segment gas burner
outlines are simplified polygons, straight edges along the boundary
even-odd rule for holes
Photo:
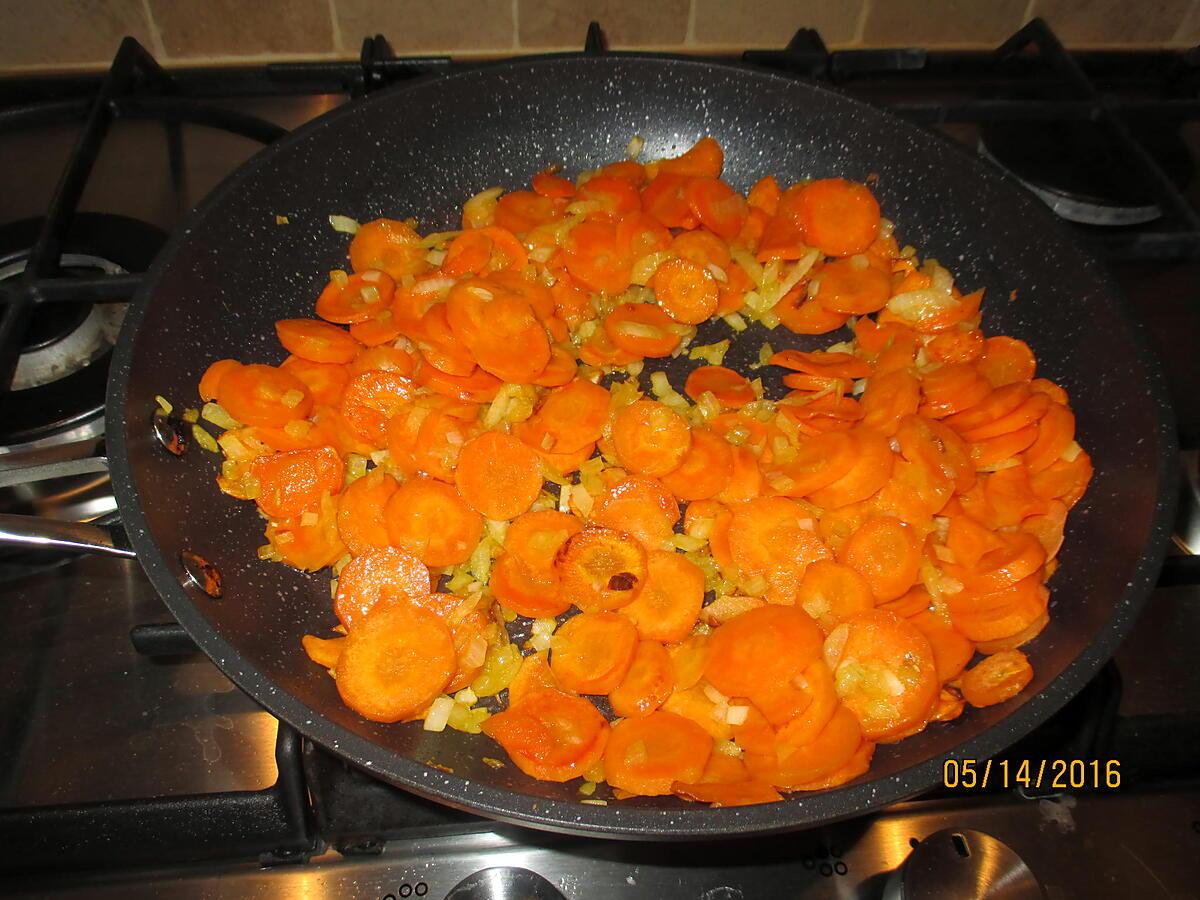
[[[1112,227],[1142,224],[1161,218],[1162,212],[1149,188],[1140,182],[1103,126],[1095,122],[1067,121],[1059,122],[1003,122],[982,124],[977,148],[982,155],[1014,176],[1063,218],[1084,225]],[[1184,188],[1194,175],[1194,161],[1178,132],[1164,128],[1135,134],[1178,188]]]
[[[94,304],[84,301],[39,305],[23,337],[11,392],[5,399],[5,414],[0,426],[0,456],[22,455],[25,450],[71,441],[79,427],[102,420],[109,363],[127,303]],[[95,213],[77,213],[65,237],[59,270],[63,276],[93,277],[97,275],[146,271],[167,236],[155,226],[123,216]],[[0,282],[21,275],[42,223],[37,219],[28,219],[0,227]]]

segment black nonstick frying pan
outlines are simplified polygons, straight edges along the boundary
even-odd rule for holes
[[[511,61],[392,89],[333,111],[267,148],[219,187],[184,223],[160,255],[128,315],[111,374],[107,421],[113,479],[125,527],[138,558],[173,614],[223,671],[267,709],[356,766],[415,792],[488,817],[603,837],[684,838],[782,831],[855,815],[910,796],[938,782],[946,757],[985,758],[1001,750],[1064,705],[1107,660],[1133,621],[1162,563],[1173,489],[1175,439],[1163,380],[1107,274],[1029,194],[945,140],[836,92],[776,75],[685,59],[642,56],[570,57]],[[621,157],[632,134],[645,137],[647,157],[676,154],[708,133],[727,151],[725,178],[743,192],[758,176],[878,178],[874,188],[900,239],[950,267],[965,290],[986,286],[985,329],[1026,339],[1036,350],[1041,373],[1067,387],[1097,473],[1086,497],[1073,513],[1053,590],[1052,623],[1027,650],[1036,672],[1031,688],[1008,704],[968,713],[894,746],[880,746],[869,774],[847,786],[766,805],[716,810],[667,798],[643,798],[600,806],[579,804],[575,786],[534,782],[509,765],[497,771],[480,762],[496,748],[484,737],[365,722],[341,704],[332,681],[300,651],[300,637],[333,625],[326,574],[311,576],[257,560],[263,525],[253,506],[221,496],[213,483],[216,461],[199,450],[175,459],[153,440],[150,423],[156,393],[184,402],[209,361],[223,357],[276,362],[283,358],[271,327],[278,318],[309,315],[329,270],[344,265],[347,239],[327,224],[333,212],[359,219],[416,216],[424,230],[455,227],[461,201],[492,184],[516,188],[549,163],[565,162],[569,173]],[[212,561],[224,575],[224,598],[214,601],[189,582],[179,561],[184,549]],[[737,338],[725,364],[740,369],[756,357],[766,333],[754,328]],[[832,339],[794,337],[781,328],[768,335],[774,347],[814,348]],[[694,363],[679,358],[664,365],[677,386]],[[699,343],[730,335],[724,323],[702,328]]]

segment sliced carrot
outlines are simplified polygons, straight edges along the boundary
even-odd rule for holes
[[[639,187],[646,181],[647,175],[643,165],[633,160],[626,159],[607,164],[600,170],[601,174],[624,179]]]
[[[726,281],[718,284],[718,299],[717,314],[723,316],[739,311],[744,307],[746,294],[754,285],[749,276],[739,264],[731,263],[726,270]]]
[[[582,523],[575,516],[553,510],[540,510],[522,514],[512,521],[505,533],[504,544],[505,550],[527,565],[538,570],[548,570],[552,568],[559,552],[568,539],[582,529]]]
[[[334,610],[343,625],[352,630],[362,623],[381,601],[393,602],[400,600],[419,602],[432,591],[430,574],[425,565],[411,553],[390,546],[369,550],[356,556],[340,571],[334,601]]]
[[[531,567],[510,553],[501,555],[496,561],[490,573],[488,585],[502,605],[513,612],[531,618],[548,618],[557,616],[569,609],[571,603],[562,596],[557,572],[552,569],[539,569]]]
[[[730,547],[734,561],[743,575],[750,576],[765,575],[770,580],[784,573],[794,574],[797,588],[806,566],[820,559],[829,559],[832,554],[815,533],[812,518],[795,501],[782,497],[761,497],[735,505],[729,531]]]
[[[800,584],[797,602],[827,633],[839,624],[859,613],[872,608],[875,602],[870,585],[853,567],[829,560],[820,560],[809,565]]]
[[[926,344],[926,351],[931,359],[938,362],[963,364],[975,362],[983,352],[984,340],[982,332],[975,328],[949,330],[938,334]]]
[[[960,492],[968,491],[975,483],[976,476],[968,445],[952,430],[944,424],[916,414],[902,419],[896,432],[896,438],[903,456],[911,462],[918,463],[937,471],[953,482],[955,489]]]
[[[647,555],[641,544],[635,539],[623,533],[606,528],[591,526],[570,537],[560,552],[555,565],[561,584],[562,596],[585,612],[594,612],[621,608],[633,602],[647,578]]]
[[[291,518],[315,507],[320,501],[323,494],[335,495],[342,489],[343,467],[340,456],[331,446],[314,449],[303,449],[257,457],[251,465],[250,472],[260,485],[255,499],[259,507],[267,517],[282,519]]]
[[[634,536],[649,550],[657,549],[670,538],[674,527],[679,518],[679,507],[670,490],[657,479],[639,476],[628,476],[613,484],[606,493],[597,499],[590,514],[590,522]]]
[[[1042,582],[1042,574],[1038,572],[1014,584],[991,593],[980,593],[966,590],[947,597],[947,606],[951,620],[957,630],[969,639],[979,642],[995,642],[1021,634],[1045,616],[1050,593]]]
[[[483,525],[482,518],[463,501],[452,486],[431,479],[417,478],[402,484],[385,505],[384,516],[391,543],[412,553],[428,566],[450,566],[466,561],[479,541]]]
[[[1012,411],[989,422],[967,429],[962,429],[960,433],[966,441],[979,442],[1006,435],[1035,424],[1048,410],[1053,403],[1045,394],[1034,393],[1029,395]]]
[[[732,451],[730,445],[722,438],[705,429],[693,430],[690,447],[678,466],[663,477],[663,483],[680,500],[697,500],[711,498],[726,488],[732,476]]]
[[[610,395],[603,387],[581,378],[549,392],[530,422],[530,430],[522,436],[534,446],[553,453],[570,453],[593,443],[601,437],[608,419]]]
[[[716,178],[720,176],[724,160],[724,153],[719,143],[713,137],[705,136],[700,139],[690,148],[678,157],[659,160],[656,163],[659,171],[698,177]]]
[[[895,460],[886,437],[869,429],[857,428],[851,431],[856,459],[853,466],[838,480],[809,494],[811,501],[821,507],[837,507],[851,504],[869,497],[882,487],[891,475]]]
[[[1036,425],[1031,424],[1017,430],[971,443],[970,452],[973,463],[980,469],[986,469],[1004,461],[1013,459],[1033,444],[1038,434]]]
[[[832,432],[803,439],[795,451],[795,455],[785,463],[778,464],[774,475],[768,475],[767,481],[781,494],[792,497],[804,497],[839,480],[848,473],[855,463],[855,453],[857,446],[853,438],[845,432]]]
[[[605,211],[621,216],[640,210],[641,204],[637,187],[628,180],[617,176],[600,174],[586,181],[577,191],[579,199],[598,202]]]
[[[442,272],[453,277],[460,277],[481,272],[488,266],[493,250],[493,242],[484,229],[469,229],[460,233],[449,245],[441,266]]]
[[[578,369],[574,354],[560,346],[552,346],[550,359],[541,373],[530,382],[538,386],[550,388],[563,386],[575,379]]]
[[[618,455],[623,465],[639,474],[660,475],[672,471],[681,463],[690,446],[691,434],[686,419],[660,402],[648,400],[640,400],[620,409],[613,418],[613,441]]]
[[[1073,507],[1083,495],[1094,472],[1090,457],[1086,452],[1082,451],[1071,460],[1059,459],[1040,472],[1034,474],[1030,480],[1030,486],[1035,495],[1045,501],[1059,499],[1069,508]]]
[[[731,477],[725,489],[717,495],[716,499],[724,503],[732,503],[752,499],[760,495],[763,489],[761,471],[754,453],[748,446],[736,446],[733,448]]]
[[[393,346],[378,346],[364,349],[345,367],[349,375],[354,376],[380,369],[392,371],[402,375],[410,375],[415,367],[415,361],[410,353]]]
[[[867,362],[848,353],[838,352],[785,350],[773,354],[768,361],[771,365],[778,366],[826,378],[837,378],[850,379],[863,378],[871,374],[871,367]]]
[[[489,718],[482,724],[482,730],[501,745],[518,768],[527,775],[543,781],[564,782],[581,776],[599,762],[609,741],[609,727],[604,718],[588,700],[555,690],[544,689],[524,698],[504,711]]]
[[[334,669],[344,647],[347,638],[343,637],[328,639],[324,639],[307,634],[302,636],[302,647],[312,661],[327,669]]]
[[[298,379],[309,392],[314,406],[325,406],[338,404],[350,379],[350,374],[347,366],[327,363],[319,363],[291,356],[279,365],[279,369]]]
[[[689,397],[697,402],[706,391],[712,393],[724,408],[737,409],[758,399],[749,380],[739,373],[723,366],[705,365],[695,369],[688,375],[684,390]]]
[[[517,671],[508,685],[508,704],[511,708],[542,691],[549,690],[567,694],[572,693],[562,689],[549,666],[547,650],[528,654],[521,659]]]
[[[343,454],[354,453],[365,456],[370,454],[377,448],[361,439],[350,427],[348,423],[336,406],[315,406],[311,419],[314,425],[307,440],[317,440],[332,445]]]
[[[584,462],[592,457],[596,449],[596,443],[586,445],[579,450],[561,454],[544,451],[537,447],[533,448],[540,458],[545,466],[552,471],[564,476],[579,470]]]
[[[1075,439],[1075,417],[1067,407],[1053,401],[1037,424],[1037,434],[1035,440],[1024,453],[1023,461],[1033,475],[1043,471],[1060,458]]]
[[[282,346],[297,357],[320,363],[348,363],[362,351],[363,346],[346,331],[328,323],[313,319],[286,319],[275,322],[276,333]]]
[[[680,329],[686,328],[677,323],[661,308],[655,305],[639,303],[625,303],[614,308],[604,320],[604,333],[616,348],[635,358],[661,358],[670,356],[681,341]]]
[[[706,321],[715,314],[718,301],[718,287],[713,275],[705,268],[687,259],[675,258],[662,263],[655,272],[651,284],[659,303],[675,321],[687,324],[698,324]]]
[[[658,550],[648,554],[646,583],[635,599],[621,609],[621,613],[633,622],[643,639],[671,643],[683,640],[690,634],[698,619],[704,599],[705,579],[701,569],[682,555],[669,551]]]
[[[824,334],[835,331],[845,325],[849,317],[844,314],[831,312],[814,299],[806,300],[803,290],[791,292],[782,299],[773,310],[779,317],[782,324],[794,333],[810,335]]]
[[[892,477],[869,501],[877,513],[898,518],[924,534],[933,528],[932,517],[941,513],[953,496],[954,484],[937,469],[925,462],[914,463],[901,458],[895,464]]]
[[[1053,559],[1062,545],[1068,510],[1065,504],[1054,500],[1047,502],[1045,514],[1030,516],[1021,523],[1021,529],[1033,535],[1041,544],[1046,554],[1047,560]]]
[[[1054,402],[1064,406],[1068,406],[1068,397],[1066,391],[1061,387],[1046,379],[1040,378],[1035,378],[1030,383],[1031,389],[1039,393],[1044,393],[1051,398]]]
[[[1049,622],[1049,613],[1044,611],[1041,615],[1034,619],[1030,624],[1020,631],[1002,638],[977,643],[976,648],[979,653],[986,655],[990,655],[1007,650],[1014,650],[1033,640],[1041,633]]]
[[[566,202],[559,198],[551,198],[527,191],[514,191],[503,195],[498,200],[494,217],[494,224],[517,234],[528,232],[539,225],[559,219],[564,213]]]
[[[812,781],[791,784],[791,788],[800,791],[819,791],[837,787],[855,780],[866,773],[870,766],[876,746],[872,741],[863,740],[847,762],[841,767],[826,775]]]
[[[304,383],[293,375],[280,369],[260,364],[251,364],[228,370],[219,381],[217,399],[220,405],[237,421],[246,425],[257,426],[280,427],[291,421],[307,417],[313,407],[313,400]]]
[[[975,652],[974,644],[957,631],[940,616],[931,611],[924,611],[908,619],[927,637],[932,650],[938,679],[943,684],[958,677],[965,669]]]
[[[598,328],[579,348],[579,357],[581,361],[589,365],[600,367],[610,367],[625,366],[641,359],[640,355],[617,347],[610,339],[604,328]],[[647,307],[657,311],[665,318],[664,314],[655,307]]]
[[[946,424],[968,440],[972,439],[969,435],[982,427],[1002,419],[1020,408],[1032,396],[1029,387],[1023,383],[1014,383],[992,390],[985,398],[962,411],[949,416],[946,420]]]
[[[861,501],[840,507],[824,510],[817,523],[818,533],[823,541],[834,551],[835,555],[840,552],[846,541],[872,516],[878,514],[873,501]]]
[[[423,359],[431,366],[447,374],[462,377],[470,375],[476,369],[476,360],[469,347],[452,327],[450,321],[452,306],[447,302],[433,305],[408,332],[412,338]]]
[[[616,225],[605,222],[589,220],[578,225],[569,232],[564,249],[564,255],[567,271],[582,285],[595,292],[616,295],[626,290],[630,284],[632,261],[624,252],[617,239]]]
[[[347,486],[338,499],[337,525],[340,536],[353,555],[359,555],[374,549],[381,549],[390,546],[383,514],[386,503],[399,487],[396,480],[381,470],[376,469]]]
[[[956,563],[968,570],[976,569],[981,558],[988,553],[1004,546],[1000,537],[967,515],[959,514],[950,517],[946,535],[946,545],[953,555]]]
[[[898,519],[890,516],[879,516],[867,520],[847,541],[838,554],[839,561],[858,571],[867,582],[877,602],[886,602],[898,598],[908,591],[917,580],[922,556],[923,544],[922,536],[915,529]]]
[[[227,373],[241,367],[242,363],[232,359],[221,359],[209,365],[199,383],[198,391],[201,398],[206,401],[212,401],[218,399],[220,383]]]
[[[648,715],[660,707],[672,693],[674,685],[673,672],[669,655],[661,643],[651,640],[641,640],[638,644],[630,666],[621,682],[610,693],[609,698],[614,713],[618,716],[627,717]]]
[[[794,204],[788,204],[789,195],[794,196],[793,187],[782,195],[777,213],[764,222],[756,258],[761,262],[776,260],[798,260],[809,250],[802,228],[794,216]]]
[[[265,527],[266,538],[285,564],[304,571],[316,571],[332,565],[346,553],[346,549],[339,536],[336,526],[336,518],[332,501],[323,499],[318,509],[316,522],[304,515],[291,519],[273,520]]]
[[[932,599],[927,590],[921,585],[917,585],[895,600],[878,605],[878,608],[892,613],[901,618],[909,618],[925,611],[931,607]]]
[[[544,327],[537,319],[529,303],[523,298],[503,294],[487,304],[487,326],[466,343],[481,368],[503,381],[518,384],[529,384],[544,371],[551,355],[549,338]]]
[[[413,373],[413,381],[418,385],[438,394],[460,400],[481,403],[489,402],[495,398],[503,382],[495,376],[479,368],[466,376],[452,376],[427,363],[417,365]]]
[[[380,608],[364,620],[362,626],[351,631],[338,661],[336,686],[345,704],[367,719],[380,722],[395,722],[417,716],[448,684],[456,666],[456,655],[450,630],[439,616],[417,605],[403,602]]]
[[[631,667],[639,642],[637,630],[629,620],[614,612],[585,612],[568,619],[553,635],[550,651],[550,666],[558,682],[567,689],[584,694],[607,694],[613,691],[625,677]]]
[[[907,370],[899,369],[870,379],[860,401],[863,411],[863,425],[888,436],[895,434],[902,419],[916,413],[920,400],[920,386],[918,380]]]
[[[573,197],[575,193],[575,186],[571,181],[558,175],[553,171],[547,170],[532,176],[532,186],[535,192],[550,199],[569,198]]]
[[[420,245],[421,237],[407,222],[389,219],[378,219],[360,225],[349,245],[349,255],[354,272],[380,270],[397,280],[406,275],[418,275],[428,267],[424,258],[428,250]]]
[[[927,373],[922,378],[923,405],[920,412],[930,418],[940,419],[970,408],[983,401],[991,392],[991,386],[972,366],[964,364],[948,364]]]
[[[769,215],[775,215],[783,192],[774,176],[767,176],[760,179],[752,187],[747,196],[748,205],[755,208],[760,209]]]
[[[857,716],[866,739],[895,741],[916,733],[924,728],[936,704],[940,687],[932,650],[926,637],[908,621],[879,609],[862,613],[834,629],[825,642],[825,660],[834,673],[838,697]]]
[[[1009,586],[1039,571],[1046,560],[1046,551],[1034,535],[1022,531],[997,535],[1003,546],[983,554],[966,584],[969,589],[983,592],[999,590]]]
[[[865,256],[854,256],[849,258],[835,260],[824,266],[814,280],[816,301],[830,311],[850,315],[861,315],[875,312],[883,308],[891,295],[891,281],[890,274],[870,265]]]
[[[766,782],[747,778],[731,782],[704,782],[690,784],[683,782],[677,782],[672,785],[672,793],[684,799],[708,804],[713,808],[735,807],[774,802],[782,800],[782,795]],[[722,756],[714,753],[714,758]],[[733,757],[721,757],[729,759]]]
[[[780,742],[793,747],[803,746],[815,740],[830,722],[839,707],[839,701],[832,672],[823,659],[818,658],[806,666],[801,674],[790,683],[778,685],[772,703],[760,702],[762,711],[770,723],[778,726]],[[747,743],[747,750],[755,749]]]
[[[1018,695],[1032,680],[1033,670],[1026,656],[1019,649],[1000,652],[986,658],[965,673],[962,679],[961,688],[964,699],[974,707],[984,707],[1002,703]]]
[[[844,257],[864,252],[877,238],[880,225],[880,208],[870,190],[863,184],[838,178],[817,180],[809,183],[799,192],[796,202],[796,219],[809,245],[817,247],[828,256]]]
[[[672,246],[673,242],[670,231],[652,217],[642,212],[633,212],[622,217],[616,228],[616,238],[619,251],[635,262],[646,255],[660,251]]]
[[[813,782],[828,776],[845,766],[851,759],[863,740],[863,729],[853,713],[844,706],[839,706],[823,730],[811,741],[802,745],[791,745],[781,733],[776,749],[777,766],[771,780],[779,787],[785,789]]]
[[[714,265],[723,270],[727,269],[731,262],[731,253],[727,242],[706,228],[699,228],[695,230],[682,232],[674,236],[669,245],[678,257],[706,269],[710,265]]]
[[[712,739],[700,726],[682,716],[659,710],[645,717],[624,719],[615,726],[604,755],[604,769],[607,782],[613,787],[636,795],[657,796],[671,793],[672,786],[676,781],[693,782],[699,780],[712,749]]]
[[[771,697],[780,685],[788,685],[820,656],[824,635],[817,623],[806,613],[795,607],[768,605],[737,616],[712,631],[708,639],[708,652],[703,674],[721,693],[731,697],[746,697],[756,703],[756,697]]]
[[[662,171],[641,190],[642,209],[651,217],[662,225],[671,228],[693,229],[699,223],[688,202],[685,192],[689,180],[688,176],[667,171]]]
[[[442,481],[454,482],[459,461],[465,446],[472,441],[480,429],[479,422],[466,421],[438,409],[430,409],[420,422],[415,439],[398,455],[393,455],[403,439],[394,433],[394,425],[402,416],[394,417],[388,424],[388,444],[389,454],[395,464],[403,468],[403,459],[411,459],[414,473],[424,474]]]
[[[731,240],[738,235],[748,216],[747,201],[718,177],[692,177],[685,188],[684,194],[691,210],[700,224],[726,240]]]
[[[397,414],[400,410],[414,395],[412,381],[391,370],[374,370],[352,378],[343,393],[339,410],[352,431],[361,439],[376,448],[383,448],[387,442],[386,428],[388,419]]]
[[[361,344],[368,347],[372,347],[392,343],[404,333],[406,323],[395,314],[394,309],[399,292],[394,296],[392,306],[364,321],[351,324],[349,328],[350,335]]]
[[[543,481],[540,460],[534,452],[516,437],[493,431],[485,433],[463,445],[455,472],[455,480],[459,493],[468,506],[491,520],[508,520],[514,518],[527,510],[540,493]]]
[[[372,269],[349,276],[343,284],[338,280],[331,280],[317,300],[316,311],[321,318],[337,324],[351,324],[365,321],[376,316],[390,306],[395,289],[395,283],[391,276],[382,271]]]
[[[1037,363],[1027,343],[1007,336],[995,336],[985,340],[983,353],[976,366],[978,371],[995,387],[1021,382],[1028,382],[1033,379]]]

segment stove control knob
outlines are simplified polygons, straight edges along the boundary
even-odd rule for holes
[[[884,895],[887,900],[1005,900],[1045,900],[1046,895],[1026,864],[1009,846],[984,832],[964,829],[946,829],[932,834],[916,845],[902,866],[895,870],[888,879]]]
[[[446,895],[446,900],[565,900],[564,895],[551,883],[542,876],[527,869],[514,867],[494,867],[477,872],[464,879]]]

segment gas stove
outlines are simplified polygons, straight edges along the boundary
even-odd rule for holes
[[[0,878],[5,892],[26,895],[158,896],[265,895],[492,898],[856,896],[1197,897],[1196,858],[1200,848],[1200,670],[1192,663],[1200,626],[1200,522],[1196,454],[1200,414],[1195,347],[1200,345],[1200,214],[1196,213],[1200,69],[1193,53],[1067,53],[1037,20],[993,52],[934,52],[908,48],[827,53],[817,33],[803,29],[783,51],[746,51],[741,63],[823,80],[942,132],[1011,172],[1039,195],[1106,259],[1166,362],[1182,445],[1183,490],[1175,546],[1142,618],[1114,659],[1071,704],[1000,758],[947,772],[945,788],[874,814],[800,833],[709,843],[650,844],[561,836],[495,823],[422,800],[353,769],[281,724],[236,689],[173,623],[134,560],[78,556],[39,548],[0,552],[0,584],[8,636],[0,658]],[[379,36],[365,40],[360,60],[162,72],[135,42],[126,41],[107,75],[0,81],[0,194],[5,200],[0,238],[0,530],[4,514],[29,513],[68,522],[116,522],[103,459],[104,380],[110,348],[137,281],[181,215],[262,145],[341,103],[402,80],[475,65],[445,58],[396,58]],[[591,27],[583,52],[605,53],[601,30]],[[1040,770],[1064,771],[1057,787]]]

